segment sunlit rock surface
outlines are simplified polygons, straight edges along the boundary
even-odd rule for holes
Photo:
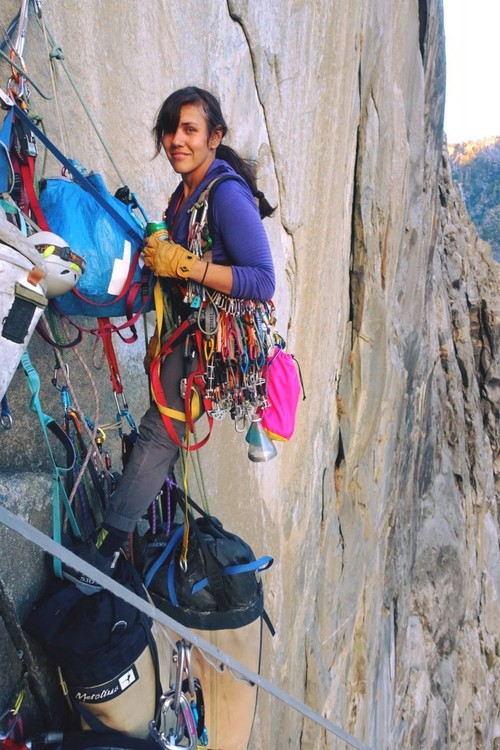
[[[500,666],[500,567],[498,514],[499,452],[499,277],[488,246],[478,239],[452,183],[442,133],[445,86],[444,39],[441,2],[250,2],[165,2],[44,0],[44,19],[125,181],[136,192],[151,218],[158,218],[176,182],[163,158],[154,159],[150,131],[156,109],[172,89],[194,82],[220,95],[234,147],[257,161],[259,184],[279,209],[266,224],[277,266],[279,326],[301,365],[308,399],[300,405],[296,435],[271,464],[255,465],[246,459],[246,444],[229,423],[220,426],[200,457],[211,511],[252,544],[256,554],[273,554],[276,564],[265,576],[267,608],[278,632],[272,640],[265,632],[262,673],[376,750],[494,747],[500,742],[499,692]],[[49,469],[36,417],[29,412],[25,377],[19,372],[12,383],[13,431],[2,436],[0,496],[25,517],[40,523],[40,503],[50,506],[50,483],[40,479]],[[104,175],[112,191],[121,184],[58,62],[59,120],[55,103],[32,94],[32,112],[41,113],[48,133],[68,154]],[[346,746],[261,691],[251,748],[342,748]],[[127,397],[137,421],[147,402],[142,343],[118,348]],[[4,555],[0,575],[22,614],[35,593],[30,571],[39,556],[24,544],[27,566],[13,565]],[[52,88],[43,32],[31,16],[25,51],[28,69],[44,93]],[[59,397],[50,384],[54,362],[50,348],[34,339],[29,349],[41,373],[45,408],[60,415]],[[85,409],[93,413],[92,387],[72,352],[65,355]],[[106,373],[96,371],[102,414],[113,414],[114,404]],[[1,19],[6,26],[18,7],[10,0],[2,6]],[[19,543],[10,532],[3,533],[2,548]],[[92,369],[92,340],[82,349]],[[56,174],[58,166],[49,158],[45,173]]]

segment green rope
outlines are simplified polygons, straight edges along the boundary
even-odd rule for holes
[[[43,98],[50,101],[53,97],[45,94],[38,86],[33,79],[23,68],[18,65],[7,55],[0,49],[0,57],[9,63],[20,75],[28,80],[39,94]]]
[[[95,121],[86,105],[84,100],[73,77],[64,61],[64,55],[61,46],[56,43],[52,34],[45,23],[44,25],[52,48],[52,50],[49,54],[50,59],[59,61],[76,95],[105,151],[122,185],[127,184],[124,178],[121,174],[101,133],[100,132]]]

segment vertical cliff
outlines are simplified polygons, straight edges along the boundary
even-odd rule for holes
[[[234,146],[258,163],[259,183],[279,209],[267,225],[278,273],[277,303],[281,330],[301,364],[308,399],[301,405],[296,436],[269,465],[250,464],[245,443],[228,422],[219,428],[201,458],[212,511],[262,553],[272,554],[277,561],[266,577],[266,603],[278,634],[265,640],[263,674],[376,749],[494,748],[500,734],[500,642],[499,477],[499,274],[488,247],[478,239],[451,181],[442,132],[445,85],[444,36],[441,0],[334,0],[254,3],[247,0],[136,3],[131,0],[43,0],[43,17],[127,183],[136,191],[151,217],[158,217],[175,183],[163,158],[152,161],[151,126],[158,105],[172,89],[193,82],[219,94]],[[0,497],[8,507],[43,525],[50,500],[50,482],[21,374],[11,384],[17,422],[10,435],[2,435]],[[87,166],[102,172],[113,190],[119,183],[61,67],[55,67],[59,99],[46,102],[33,92],[33,111],[40,113],[52,138]],[[345,746],[261,693],[251,747],[338,748]],[[8,595],[24,613],[40,582],[39,559],[5,533],[1,545],[13,544],[15,566],[1,564]],[[127,394],[137,419],[147,400],[140,346],[120,348]],[[52,84],[43,31],[31,15],[25,53],[28,69],[45,92]],[[58,409],[50,382],[53,360],[47,346],[35,340],[29,348],[41,371],[47,408]],[[5,27],[19,4],[6,0],[0,16]],[[105,377],[98,374],[104,411],[111,396]],[[91,390],[78,364],[74,375],[87,398]],[[49,159],[45,171],[55,173],[56,165]],[[19,564],[31,575],[18,576]]]

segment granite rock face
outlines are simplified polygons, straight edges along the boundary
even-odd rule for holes
[[[452,182],[442,134],[445,81],[443,14],[441,0],[259,3],[240,1],[171,4],[163,0],[140,4],[127,0],[44,0],[44,19],[125,181],[137,193],[151,218],[159,216],[176,181],[162,157],[152,161],[151,125],[158,106],[172,89],[194,82],[219,94],[230,127],[231,145],[257,161],[259,184],[278,210],[266,224],[277,266],[279,326],[301,365],[308,399],[300,405],[296,435],[272,463],[257,466],[246,459],[246,444],[229,423],[221,425],[200,457],[211,511],[251,543],[256,554],[273,554],[276,563],[266,575],[266,605],[278,631],[274,639],[264,637],[263,674],[376,750],[500,747],[499,401],[499,273],[488,246],[478,238]],[[47,523],[50,501],[48,466],[22,377],[18,372],[11,386],[16,425],[2,437],[0,498],[35,523]],[[32,94],[33,110],[42,114],[48,132],[70,155],[104,175],[111,190],[120,184],[60,65],[56,64],[61,128],[54,103]],[[344,748],[344,744],[261,692],[250,748]],[[147,402],[142,344],[118,347],[130,410],[138,420]],[[44,92],[52,89],[43,33],[31,16],[25,52],[28,69]],[[38,588],[38,578],[14,577],[3,559],[0,576],[21,617]],[[50,384],[54,358],[46,344],[34,339],[29,348],[42,376],[42,395],[48,411],[61,408]],[[70,352],[67,359],[84,404],[93,409],[88,377]],[[103,411],[114,411],[107,376],[95,373]],[[0,16],[5,26],[18,8],[8,0]],[[55,174],[58,166],[48,158],[46,174]],[[91,366],[92,341],[83,350]]]

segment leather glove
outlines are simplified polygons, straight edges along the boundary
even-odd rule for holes
[[[170,241],[162,240],[157,237],[150,237],[147,242],[144,249],[145,264],[158,276],[187,279],[197,259],[197,257],[181,246]]]
[[[146,374],[149,374],[151,364],[156,354],[158,346],[158,337],[157,330],[156,328],[150,339],[148,343],[146,351],[143,362]]]

